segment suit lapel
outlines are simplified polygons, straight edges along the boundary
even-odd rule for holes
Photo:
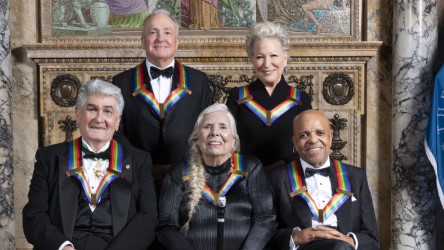
[[[149,77],[146,61],[143,63],[142,72],[143,70],[144,83],[146,86],[147,90],[151,92],[152,94],[153,92],[153,90],[150,82],[151,80],[151,78]]]
[[[111,204],[112,215],[113,225],[113,233],[115,237],[123,228],[126,224],[128,219],[127,217],[128,215],[131,198],[132,174],[132,167],[131,157],[126,155],[122,162],[123,166],[122,168],[123,178],[119,178],[113,181],[109,186],[110,190]]]
[[[291,218],[292,221],[296,221],[300,220],[303,225],[304,228],[308,228],[312,226],[311,220],[312,216],[311,212],[305,200],[298,196],[292,197],[290,196],[290,192],[292,192],[289,178],[288,173],[288,165],[286,165],[285,170],[284,179],[284,183],[286,190],[286,194],[290,200],[291,207],[291,211],[294,211],[290,213],[292,217],[294,216],[295,218]],[[300,161],[298,166],[300,170],[302,174],[303,172]],[[302,178],[304,186],[306,186],[305,179],[306,178]]]
[[[74,177],[68,177],[65,172],[68,171],[68,159],[64,156],[60,154],[59,173],[59,190],[60,210],[63,226],[65,234],[68,238],[72,237],[78,207],[79,187],[75,182]]]
[[[351,221],[350,217],[351,213],[351,198],[350,198],[340,207],[339,207],[335,214],[337,217],[338,229],[342,232],[348,232],[348,229],[350,229],[350,225]],[[336,192],[336,190],[338,186],[336,174],[335,170],[333,166],[333,158],[330,158],[331,165],[330,168],[330,175],[329,177],[331,181],[332,191],[332,195],[334,196]],[[350,180],[350,175],[348,177]]]

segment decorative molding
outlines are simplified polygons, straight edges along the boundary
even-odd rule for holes
[[[69,74],[58,75],[52,82],[51,85],[51,90],[50,94],[52,99],[58,106],[63,107],[70,107],[75,105],[78,91],[82,83],[80,81],[76,76]]]
[[[347,125],[347,119],[345,118],[339,118],[339,114],[335,114],[333,119],[332,117],[330,120],[330,126],[333,130],[333,135],[331,149],[332,149],[332,153],[330,154],[333,158],[341,161],[349,159],[339,151],[345,147],[347,143],[347,141],[343,141],[340,137],[340,130],[344,130]]]
[[[60,125],[59,127],[64,133],[65,131],[65,141],[72,141],[73,137],[73,132],[77,130],[78,129],[78,125],[76,121],[77,120],[72,120],[72,117],[69,115],[67,115],[65,119],[66,120],[59,120],[58,123]]]
[[[344,105],[348,103],[353,98],[354,94],[354,87],[352,78],[344,73],[338,72],[329,75],[323,82],[323,89],[322,93],[324,98],[329,104],[336,105]]]

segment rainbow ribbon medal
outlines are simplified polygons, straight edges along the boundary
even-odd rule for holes
[[[111,157],[109,161],[109,166],[98,187],[96,193],[92,193],[89,186],[87,179],[83,170],[82,163],[82,152],[81,147],[82,141],[80,137],[68,143],[68,171],[66,171],[66,176],[73,176],[77,178],[81,183],[87,198],[90,204],[94,206],[100,202],[101,197],[103,193],[111,182],[120,177],[123,177],[122,168],[123,151],[121,146],[114,140],[111,141],[110,146],[110,151]]]
[[[218,206],[217,202],[219,197],[224,197],[233,185],[242,178],[248,174],[245,170],[245,166],[244,157],[237,153],[233,153],[231,159],[232,168],[230,170],[230,175],[220,189],[218,193],[215,194],[208,185],[205,184],[204,189],[202,192],[203,197],[207,199],[209,202],[215,206]],[[189,167],[187,167],[184,172],[183,180],[185,181],[190,179],[189,176]]]
[[[249,85],[247,85],[239,88],[239,100],[237,101],[238,105],[244,104],[260,119],[267,125],[265,126],[271,126],[271,124],[287,111],[296,105],[300,104],[301,91],[294,87],[290,87],[289,97],[271,110],[267,110],[255,101],[254,102],[253,97],[250,93]]]
[[[292,192],[290,192],[290,197],[299,196],[305,200],[315,220],[321,223],[328,219],[334,213],[345,203],[348,198],[353,196],[353,192],[352,194],[349,180],[346,168],[340,161],[333,159],[333,164],[337,180],[338,186],[335,194],[328,202],[323,209],[319,209],[313,199],[309,194],[306,187],[303,184],[302,176],[304,176],[302,169],[299,165],[298,161],[294,161],[287,165],[287,169],[291,187]]]
[[[172,91],[166,99],[164,103],[159,103],[156,99],[152,92],[148,90],[144,80],[143,72],[144,62],[143,62],[136,67],[133,85],[133,91],[132,95],[140,98],[151,106],[154,111],[160,118],[160,119],[164,119],[165,113],[169,110],[182,98],[187,94],[191,95],[192,91],[189,89],[189,85],[188,76],[186,71],[184,67],[181,63],[177,62],[177,64],[179,71],[179,82],[176,89]]]

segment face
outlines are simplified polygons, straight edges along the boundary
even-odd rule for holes
[[[171,63],[173,59],[178,47],[178,43],[176,26],[175,22],[171,20],[169,16],[160,13],[151,17],[146,22],[143,29],[142,42],[143,47],[146,51],[146,55],[149,61],[157,66],[162,68],[166,66]]]
[[[269,85],[273,85],[277,84],[280,80],[284,70],[287,64],[288,53],[282,51],[281,45],[279,39],[264,39],[256,41],[253,46],[253,55],[251,58],[256,75],[264,84]]]
[[[314,110],[303,111],[296,119],[293,125],[293,143],[296,150],[301,158],[302,159],[314,167],[320,167],[327,161],[330,151],[332,139],[332,131],[330,128],[328,118],[321,112]]]
[[[221,159],[222,162],[229,158],[234,149],[235,141],[233,137],[233,133],[231,128],[229,119],[227,115],[224,111],[217,111],[219,112],[214,112],[204,115],[199,127],[198,140],[199,148],[204,158],[204,162],[208,164],[211,162],[217,161],[217,159]]]
[[[112,139],[114,133],[117,129],[121,118],[118,112],[117,101],[114,97],[104,96],[100,94],[93,94],[88,97],[84,105],[81,109],[76,109],[77,119],[82,137],[93,149],[98,150],[105,144]]]

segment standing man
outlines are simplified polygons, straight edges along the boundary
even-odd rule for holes
[[[165,10],[160,9],[155,11],[146,18],[144,22],[141,40],[146,53],[146,60],[134,68],[116,75],[113,80],[114,84],[121,88],[126,103],[118,134],[123,135],[136,147],[151,153],[153,160],[153,172],[158,188],[161,180],[171,164],[179,163],[188,149],[187,141],[199,113],[212,103],[212,94],[206,74],[198,70],[185,66],[174,58],[179,42],[178,38],[179,26],[176,20]]]
[[[273,249],[288,249],[309,250],[322,249],[337,250],[358,249],[375,250],[380,249],[380,242],[372,200],[364,170],[351,166],[329,157],[333,132],[330,127],[329,120],[322,112],[315,110],[307,110],[297,115],[293,122],[293,135],[292,140],[299,157],[292,162],[273,171],[270,176],[270,180],[276,195],[275,203],[277,212],[278,229],[270,244]]]
[[[124,104],[120,89],[110,83],[100,80],[91,80],[80,87],[76,107],[77,119],[81,137],[72,141],[53,145],[37,150],[35,166],[28,196],[29,200],[23,210],[23,226],[26,239],[38,250],[69,250],[133,249],[146,250],[154,240],[157,223],[157,206],[153,178],[151,172],[151,158],[149,154],[128,144],[120,144],[112,138],[118,127]]]

